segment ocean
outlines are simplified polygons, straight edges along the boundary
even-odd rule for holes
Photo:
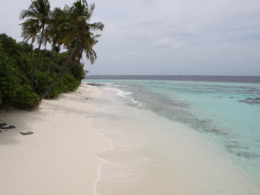
[[[96,194],[101,195],[119,194],[130,195],[144,195],[152,194],[156,195],[189,194],[199,195],[206,194],[212,195],[229,194],[235,195],[240,194],[260,194],[260,77],[196,76],[89,76],[83,82],[104,84],[100,87],[104,93],[103,97],[99,99],[99,106],[94,115],[93,127],[99,130],[103,135],[111,140],[113,149],[96,155],[105,162],[101,167],[99,179],[96,183]]]

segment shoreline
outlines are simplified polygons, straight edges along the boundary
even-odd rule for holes
[[[101,161],[104,161],[98,165],[97,179],[96,180],[94,183],[94,194],[97,195],[98,195],[96,190],[97,188],[97,184],[100,180],[101,176],[102,168],[103,165],[108,163],[108,161],[102,158],[98,157],[98,155],[106,152],[110,150],[113,150],[113,143],[111,139],[107,137],[102,133],[99,131],[102,129],[94,128],[93,125],[94,120],[93,118],[93,114],[99,110],[97,108],[96,110],[92,112],[91,116],[91,120],[92,119],[90,124],[89,127],[96,130],[98,132],[106,139],[110,142],[110,145],[111,147],[104,150],[95,154],[94,154],[97,159]]]
[[[181,194],[259,194],[258,182],[245,172],[228,156],[210,140],[200,133],[184,124],[173,121],[148,110],[144,109],[139,109],[135,106],[124,105],[125,99],[118,97],[118,91],[110,88],[103,89],[104,93],[103,99],[97,112],[93,113],[95,119],[93,126],[100,131],[113,142],[113,150],[108,151],[97,155],[103,159],[106,159],[109,163],[103,164],[101,177],[97,190],[98,194],[117,195],[126,194],[124,195],[140,194],[144,195],[153,194]]]
[[[118,97],[118,91],[107,88],[100,88],[82,83],[77,91],[63,94],[55,100],[44,100],[39,109],[32,112],[16,110],[0,113],[0,118],[9,125],[15,125],[17,129],[10,129],[9,131],[0,133],[0,150],[1,160],[0,193],[9,195],[26,194],[31,195],[60,194],[64,195],[77,194],[123,194],[127,195],[138,194],[147,195],[152,193],[159,194],[163,191],[167,194],[222,194],[226,193],[249,194],[258,194],[260,189],[252,178],[236,166],[233,161],[211,142],[197,132],[183,124],[169,120],[150,111],[122,104],[122,99]],[[34,134],[22,137],[19,132],[24,130],[32,130]]]
[[[95,189],[95,185],[98,181],[100,169],[103,163],[96,155],[110,149],[112,143],[97,130],[91,127],[93,120],[93,115],[99,103],[94,99],[101,97],[102,91],[96,87],[82,83],[80,87],[74,92],[61,94],[56,100],[43,100],[38,109],[30,112],[21,110],[13,109],[1,112],[0,115],[1,120],[9,125],[15,125],[17,129],[11,129],[0,133],[0,153],[1,157],[0,164],[1,169],[0,184],[0,193],[11,195],[23,194],[32,195],[37,194],[41,195],[50,194],[96,194]],[[24,136],[19,133],[26,130],[34,131],[33,134]]]

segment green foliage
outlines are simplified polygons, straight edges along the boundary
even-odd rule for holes
[[[13,97],[15,97],[17,92],[20,89],[19,80],[15,75],[17,74],[17,72],[15,68],[15,61],[10,58],[5,54],[3,50],[2,45],[0,45],[0,107],[5,108],[11,104]]]
[[[30,110],[34,108],[39,105],[40,101],[39,96],[35,93],[33,93],[31,88],[29,84],[22,86],[21,90],[18,91],[16,95],[13,99],[13,105],[20,108],[24,109],[28,109]]]
[[[77,89],[81,83],[81,79],[79,79],[75,78],[72,74],[68,74],[62,79],[63,81],[64,86],[64,90],[65,92],[72,91],[73,91]]]
[[[24,42],[18,43],[13,39],[5,34],[0,34],[0,108],[6,108],[9,106],[15,106],[24,109],[31,109],[38,106],[40,102],[39,96],[43,94],[55,77],[66,60],[67,53],[56,54],[56,58],[50,71],[47,71],[49,66],[52,62],[51,58],[52,56],[52,51],[46,50],[41,50],[41,54],[39,60],[38,69],[35,73],[35,87],[34,92],[31,88],[30,83],[31,71],[34,60],[31,55],[32,50],[30,45]],[[76,90],[80,84],[81,80],[84,76],[83,64],[77,64],[54,84],[46,98],[48,99],[55,98],[61,93]],[[32,52],[36,55],[37,49]]]
[[[65,77],[58,80],[51,89],[46,97],[48,99],[50,99],[58,97],[59,94],[64,92],[73,91],[77,89],[81,83],[81,79],[78,79],[74,77],[71,73],[70,73],[65,76]],[[39,95],[43,94],[56,75],[56,73],[46,72],[42,72],[37,70],[35,79],[36,77],[37,82],[35,90]]]
[[[49,72],[44,72],[37,70],[36,69],[35,79],[37,82],[35,84],[35,90],[37,94],[39,94],[43,93],[44,90],[47,89],[48,85],[51,83],[53,75]]]
[[[101,35],[96,35],[91,31],[103,30],[104,26],[102,22],[94,23],[89,23],[95,7],[94,3],[89,5],[85,0],[76,0],[71,7],[66,5],[62,8],[54,8],[54,10],[50,10],[50,5],[49,0],[32,0],[28,10],[21,10],[20,18],[26,20],[21,24],[22,30],[22,36],[25,42],[18,43],[13,38],[9,37],[5,34],[0,34],[0,108],[4,108],[10,106],[15,106],[25,109],[31,109],[37,106],[42,98],[55,98],[61,93],[69,91],[74,91],[80,84],[82,79],[84,79],[86,71],[83,70],[84,66],[80,62],[84,53],[87,58],[93,64],[97,57],[93,47],[97,42],[97,38]],[[42,45],[51,44],[52,50],[41,50]],[[33,50],[33,44],[38,42],[38,48]],[[68,50],[63,53],[59,53],[62,47]]]
[[[71,70],[72,75],[76,78],[80,80],[84,79],[86,75],[85,76],[84,68],[83,70],[84,66],[81,64],[77,64],[79,65],[74,66]]]
[[[31,88],[28,85],[28,79],[25,74],[22,70],[17,64],[15,60],[11,58],[5,53],[3,48],[1,44],[0,45],[0,108],[7,108],[8,106],[13,105],[18,107],[27,109],[31,109],[35,107],[39,104],[40,100],[37,94],[32,92]]]
[[[51,55],[51,51],[45,50],[43,51],[41,51],[41,55],[38,61],[37,68],[37,70],[39,70],[43,72],[47,71],[49,66],[52,62]]]

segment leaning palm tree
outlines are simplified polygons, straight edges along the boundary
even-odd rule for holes
[[[91,62],[89,63],[93,64],[97,58],[96,52],[93,49],[93,47],[98,41],[95,39],[101,35],[92,35],[94,34],[90,32],[86,32],[86,35],[84,36],[82,41],[80,41],[79,45],[76,51],[72,57],[70,62],[66,69],[62,75],[63,78],[74,66],[75,66],[80,64],[80,60],[81,60],[83,56],[83,52],[85,52],[85,53],[86,58]],[[92,36],[89,36],[90,35]]]
[[[95,56],[91,58],[96,59],[96,54],[92,48],[94,44],[93,43],[98,41],[94,41],[95,36],[93,35],[91,41],[90,30],[103,30],[104,26],[101,22],[97,23],[90,24],[88,23],[91,17],[95,7],[94,3],[89,6],[85,0],[77,0],[71,7],[67,6],[64,7],[64,11],[68,17],[64,23],[60,24],[58,29],[62,32],[60,38],[58,42],[63,44],[66,47],[70,47],[72,44],[73,46],[68,52],[68,56],[64,64],[56,76],[48,87],[44,93],[40,98],[43,99],[45,98],[51,88],[63,74],[65,70],[69,68],[68,66],[71,64],[73,57],[77,56],[81,58],[84,49],[88,49],[88,55],[95,54]],[[90,62],[94,63],[94,60]]]
[[[24,31],[24,29],[28,29],[30,28],[29,25],[34,25],[34,27],[37,27],[37,30],[35,31],[40,32],[41,30],[40,36],[38,49],[36,58],[33,65],[31,81],[31,86],[33,90],[34,78],[35,72],[37,63],[39,58],[40,49],[42,44],[43,36],[45,28],[45,27],[48,23],[50,11],[50,4],[48,0],[34,0],[29,7],[28,10],[22,10],[21,14],[20,15],[20,19],[23,19],[28,18],[25,22],[21,24]],[[33,24],[29,21],[34,21]]]

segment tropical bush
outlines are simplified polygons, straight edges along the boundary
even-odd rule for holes
[[[104,26],[101,22],[93,23],[88,23],[91,17],[95,7],[94,3],[90,5],[84,0],[77,0],[70,6],[65,5],[63,9],[59,8],[50,9],[50,4],[48,0],[32,0],[28,10],[21,10],[20,18],[26,20],[21,24],[22,30],[22,36],[25,42],[18,42],[5,34],[0,34],[0,108],[5,108],[9,106],[14,106],[25,109],[31,109],[37,107],[42,99],[46,98],[49,99],[57,97],[61,93],[76,90],[85,76],[84,65],[80,62],[84,54],[92,65],[97,57],[93,47],[98,42],[97,39],[100,35],[96,35],[91,31],[99,30],[103,30]],[[40,48],[47,45],[52,46],[50,50]],[[37,41],[38,45],[36,49],[32,48]],[[60,51],[62,46],[65,50],[62,54]]]
[[[11,105],[14,105],[21,108],[25,108],[29,109],[35,107],[39,104],[40,100],[40,99],[36,93],[33,93],[31,88],[28,84],[28,79],[25,74],[17,64],[15,60],[9,57],[4,51],[4,50],[1,43],[0,46],[0,108],[6,108]]]

